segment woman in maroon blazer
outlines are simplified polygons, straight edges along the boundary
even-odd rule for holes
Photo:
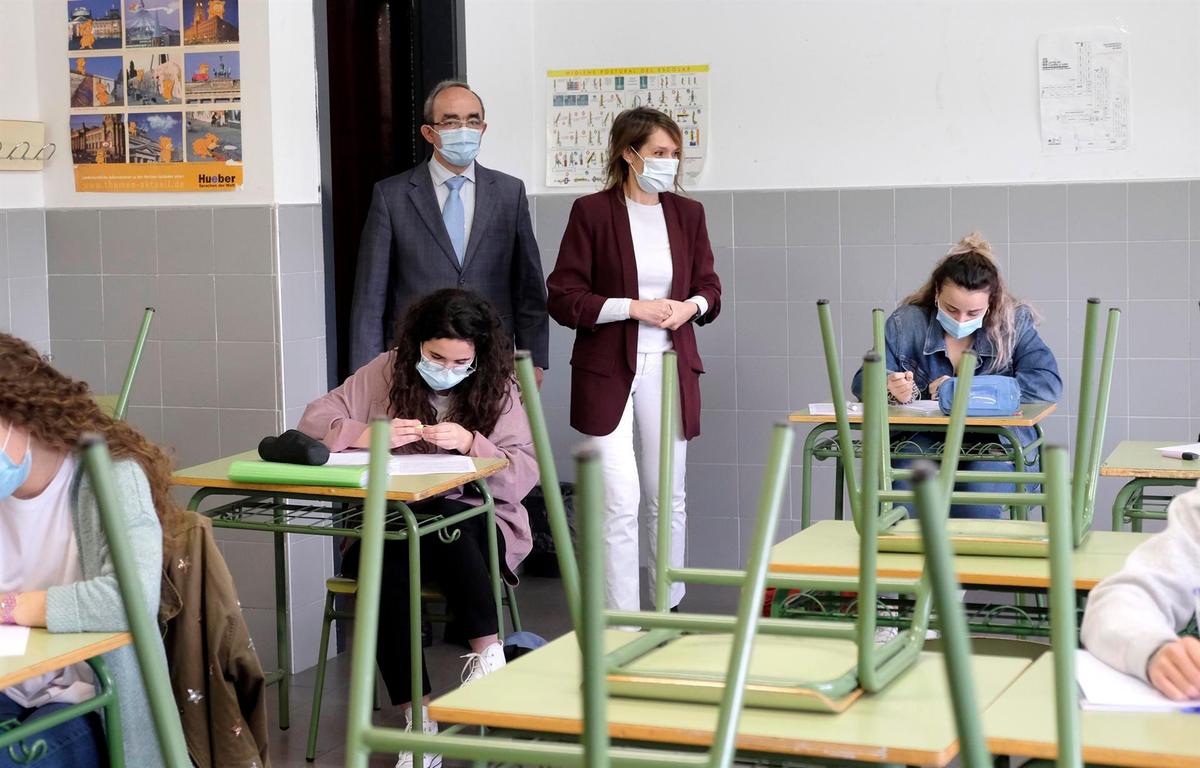
[[[675,447],[671,565],[683,566],[685,547],[685,487],[686,441],[700,434],[700,375],[704,371],[697,349],[694,327],[713,321],[720,311],[721,284],[714,268],[703,208],[698,202],[680,196],[682,133],[667,115],[650,108],[638,108],[618,114],[611,128],[606,190],[576,199],[548,285],[548,309],[555,321],[576,331],[572,365],[571,424],[600,451],[606,490],[605,534],[607,547],[606,602],[611,609],[640,609],[638,511],[641,492],[647,499],[652,556],[656,541],[662,354],[673,348],[677,354],[682,418],[674,433]],[[684,596],[683,584],[674,584],[669,598],[674,608]],[[634,430],[640,439],[641,456],[635,457]]]

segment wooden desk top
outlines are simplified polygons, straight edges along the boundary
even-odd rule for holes
[[[1021,427],[1029,427],[1037,425],[1056,410],[1056,403],[1028,403],[1022,405],[1020,412],[1012,416],[1002,417],[967,417],[966,426]],[[932,426],[937,425],[945,426],[949,424],[949,417],[940,413],[933,415],[898,406],[888,406],[888,424],[897,425]],[[836,422],[835,415],[813,414],[806,408],[789,414],[789,421],[793,423],[818,424],[831,424]],[[863,418],[862,414],[853,414],[848,417],[851,424],[860,424]]]
[[[132,643],[132,636],[127,633],[73,633],[53,634],[42,628],[31,629],[25,655],[17,657],[0,657],[0,691],[35,677],[76,664]]]
[[[740,751],[849,760],[944,766],[957,754],[957,738],[942,658],[937,654],[923,652],[914,666],[879,695],[864,695],[841,715],[746,708],[740,720],[737,747]],[[580,734],[583,728],[578,645],[573,632],[475,682],[457,689],[431,703],[430,716],[443,723],[462,723],[545,733]],[[608,714],[612,738],[683,745],[709,746],[716,724],[717,706],[609,697]],[[972,658],[977,693],[984,706],[999,696],[1029,663],[1027,659],[980,656]],[[638,634],[610,630],[605,639],[610,650],[634,639]]]
[[[252,492],[271,492],[281,494],[311,495],[351,498],[366,498],[365,488],[237,483],[228,479],[229,465],[235,461],[260,461],[256,449],[202,464],[174,471],[172,479],[173,485],[203,488],[216,488]],[[487,459],[475,458],[476,471],[470,473],[391,476],[387,498],[394,501],[413,502],[434,497],[473,481],[493,475],[507,466],[507,458]]]
[[[852,521],[827,521],[818,522],[774,546],[771,551],[769,569],[775,572],[801,574],[857,576],[859,538]],[[1049,588],[1049,561],[1044,558],[958,555],[953,558],[957,579],[964,585]],[[1076,589],[1087,590],[1123,566],[1128,554],[1152,534],[1099,531],[1093,531],[1084,544],[1074,553],[1072,565]],[[877,564],[878,577],[887,578],[919,578],[925,562],[921,555],[879,552]]]
[[[1080,714],[1085,763],[1152,768],[1175,768],[1185,766],[1200,767],[1200,716],[1186,713],[1150,713],[1106,712],[1082,710]],[[984,712],[984,728],[989,748],[995,753],[1053,759],[1055,755],[1056,733],[1053,670],[1053,654],[1046,653],[1024,672],[1009,689],[1002,693]]]
[[[1121,441],[1101,466],[1099,475],[1115,477],[1177,479],[1183,484],[1200,480],[1200,460],[1186,460],[1162,457],[1157,449],[1177,443],[1142,441]]]

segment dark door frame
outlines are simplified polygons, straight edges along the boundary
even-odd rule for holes
[[[428,146],[420,136],[421,112],[426,92],[443,79],[466,79],[465,34],[465,0],[313,0],[314,12],[319,142],[321,158],[321,195],[327,365],[327,385],[334,385],[349,375],[346,336],[359,235],[367,212],[366,205],[334,206],[335,195],[342,194],[361,201],[365,185],[410,168],[428,157]],[[382,66],[391,63],[385,81],[392,84],[390,103],[371,105],[390,116],[388,136],[373,140],[389,142],[378,154],[383,161],[373,165],[370,173],[350,177],[334,164],[347,161],[335,156],[334,139],[357,141],[372,132],[353,129],[334,115],[333,89],[348,87],[352,78],[365,72],[344,71],[345,45],[375,48]],[[357,12],[370,15],[375,24],[356,27],[352,40],[330,41],[330,11],[337,13]],[[335,63],[331,72],[331,45]],[[335,121],[340,134],[334,135]]]

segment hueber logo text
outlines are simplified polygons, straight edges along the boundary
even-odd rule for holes
[[[199,188],[212,187],[234,187],[236,184],[236,178],[232,175],[200,173],[197,178]]]

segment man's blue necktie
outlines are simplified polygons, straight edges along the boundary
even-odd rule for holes
[[[463,264],[465,251],[465,215],[463,202],[460,193],[460,189],[467,180],[465,176],[454,176],[445,182],[448,192],[448,196],[443,209],[443,219],[449,236],[460,266]]]

